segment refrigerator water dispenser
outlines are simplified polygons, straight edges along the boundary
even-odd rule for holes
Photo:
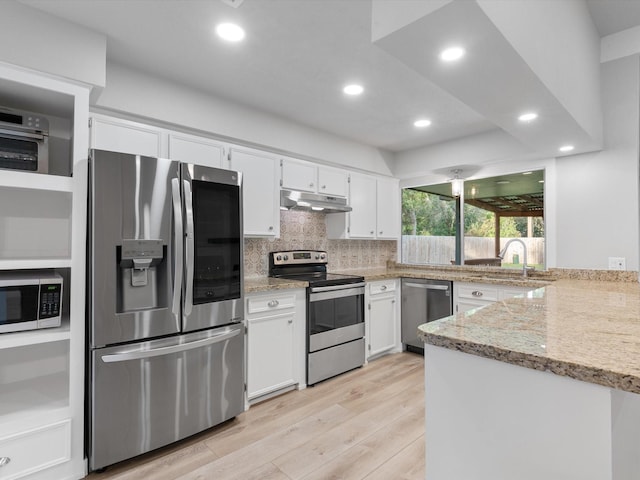
[[[120,275],[118,275],[119,311],[124,312],[145,309],[151,309],[166,306],[158,304],[158,299],[163,297],[159,294],[160,282],[163,276],[162,267],[166,267],[165,256],[166,248],[162,240],[152,240],[133,239],[122,241],[122,245],[117,247],[117,254],[120,271]]]

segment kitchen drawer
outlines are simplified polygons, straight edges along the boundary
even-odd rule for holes
[[[494,285],[476,284],[463,284],[458,284],[457,293],[458,298],[463,298],[480,300],[494,302],[498,300],[498,287]]]
[[[392,280],[377,281],[369,283],[369,291],[370,295],[376,295],[386,293],[395,292],[397,283],[396,279],[390,279]]]
[[[8,463],[0,467],[0,479],[5,480],[17,479],[52,466],[68,461],[70,457],[71,431],[71,420],[65,420],[60,422],[0,438],[0,458],[5,457],[10,459]]]
[[[247,303],[247,312],[249,315],[254,314],[295,308],[295,295],[264,295],[266,296],[252,297],[248,298]]]

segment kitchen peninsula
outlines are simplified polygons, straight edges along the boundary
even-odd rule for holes
[[[420,326],[420,337],[425,341],[426,460],[428,480],[471,478],[476,480],[537,479],[624,480],[638,478],[640,471],[640,339],[640,287],[637,282],[618,282],[562,279],[524,295]]]

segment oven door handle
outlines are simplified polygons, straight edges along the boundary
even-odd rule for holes
[[[313,302],[334,299],[355,296],[364,295],[365,291],[364,286],[353,288],[344,288],[344,285],[341,289],[337,290],[333,290],[317,292],[313,292],[313,288],[309,296],[309,302]]]
[[[311,287],[310,291],[313,293],[325,292],[329,291],[342,290],[349,288],[365,287],[365,282],[359,282],[361,283],[346,284],[330,286],[320,287]]]
[[[450,287],[446,285],[427,284],[409,283],[405,283],[404,285],[408,287],[418,288],[430,290],[440,290],[444,291],[449,290]]]
[[[24,131],[12,130],[0,128],[0,134],[16,137],[23,138],[29,138],[37,140],[42,140],[46,137],[42,134],[34,133]]]

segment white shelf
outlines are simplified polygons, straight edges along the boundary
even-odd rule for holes
[[[0,170],[0,187],[44,190],[60,192],[72,192],[73,186],[73,179],[69,177],[54,175],[40,174],[36,173],[10,170]]]
[[[18,382],[14,382],[0,385],[0,397],[2,401],[0,405],[0,424],[7,424],[13,422],[24,421],[26,417],[38,416],[49,421],[55,420],[54,416],[62,418],[69,415],[69,380],[67,371]]]
[[[39,344],[52,342],[70,340],[70,332],[69,323],[65,322],[60,327],[9,333],[4,333],[0,334],[0,350],[9,348],[20,347]],[[0,384],[0,389],[3,387]]]
[[[57,268],[71,268],[71,259],[54,259],[44,258],[42,259],[16,259],[0,260],[0,270],[36,269]]]

